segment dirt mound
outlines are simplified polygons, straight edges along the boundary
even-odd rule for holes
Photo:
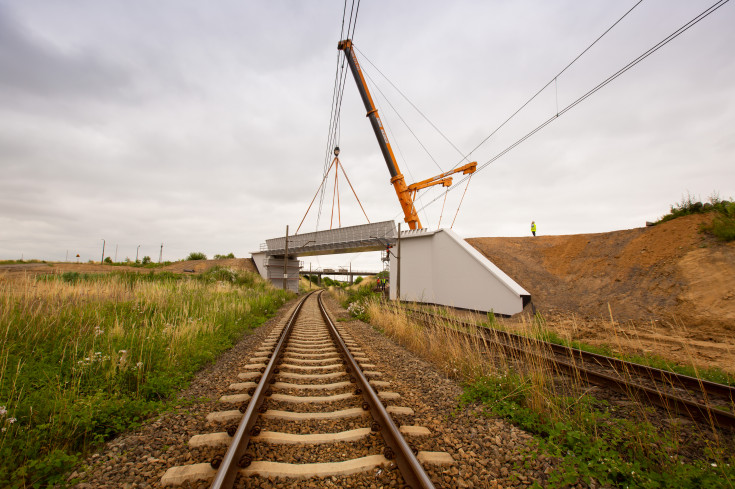
[[[217,266],[249,271],[257,273],[257,270],[251,258],[233,259],[205,260],[194,260],[175,262],[159,268],[150,268],[92,263],[73,263],[63,262],[31,263],[0,265],[0,274],[8,275],[22,273],[42,274],[72,272],[92,273],[122,271],[145,273],[165,271],[176,273],[203,273]]]
[[[735,243],[724,244],[699,232],[700,225],[710,220],[712,216],[692,215],[651,227],[596,234],[510,238],[473,238],[466,240],[531,293],[536,306],[541,309],[573,312],[589,317],[609,316],[608,304],[615,318],[641,320],[678,318],[692,325],[735,326]]]
[[[205,272],[213,268],[218,266],[254,272],[258,272],[251,258],[231,259],[205,260],[192,260],[175,262],[162,268],[162,270],[178,273],[188,272],[193,270],[196,273],[200,273]]]

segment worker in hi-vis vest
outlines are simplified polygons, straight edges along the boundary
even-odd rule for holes
[[[536,237],[536,226],[535,221],[532,221],[531,226],[531,231],[534,237],[535,235]]]

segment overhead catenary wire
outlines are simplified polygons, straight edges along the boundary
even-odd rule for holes
[[[457,167],[478,149],[482,146],[493,136],[534,100],[553,83],[557,83],[557,79],[594,46],[607,34],[633,11],[639,5],[644,1],[639,0],[617,20],[600,35],[578,55],[571,61],[558,73],[533,95],[477,145],[451,168],[453,169]]]
[[[647,50],[578,98],[566,106],[556,114],[544,121],[529,132],[501,151],[477,168],[475,174],[487,167],[521,144],[569,111],[593,95],[623,74],[682,34],[705,18],[713,13],[730,0],[719,0]],[[421,208],[431,205],[440,198],[436,197]],[[469,179],[474,173],[461,179],[458,183],[461,183]],[[452,191],[456,186],[447,189]]]

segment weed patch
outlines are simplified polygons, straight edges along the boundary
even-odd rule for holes
[[[551,473],[547,483],[547,487],[565,487],[580,483],[609,487],[648,488],[731,487],[735,481],[735,457],[713,447],[698,460],[687,460],[679,454],[679,439],[671,433],[662,433],[647,422],[636,422],[611,416],[606,403],[587,396],[576,398],[561,396],[549,398],[551,415],[540,413],[530,405],[530,387],[529,380],[515,374],[480,377],[466,384],[459,406],[479,402],[485,406],[487,414],[504,418],[523,429],[534,434],[538,449],[558,460],[557,470]]]
[[[194,279],[167,273],[62,274],[0,283],[0,447],[0,487],[44,487],[60,482],[64,471],[91,447],[137,425],[143,420],[166,407],[172,396],[187,384],[197,371],[235,343],[241,336],[273,315],[290,295],[274,289],[253,274],[214,269]]]

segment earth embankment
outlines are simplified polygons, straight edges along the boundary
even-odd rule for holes
[[[712,215],[691,215],[650,227],[595,234],[509,238],[472,238],[467,241],[530,292],[537,308],[549,312],[573,313],[587,319],[613,316],[617,320],[680,322],[687,327],[696,329],[701,336],[724,335],[731,338],[735,329],[735,243],[723,243],[701,232],[701,225],[712,220]]]

